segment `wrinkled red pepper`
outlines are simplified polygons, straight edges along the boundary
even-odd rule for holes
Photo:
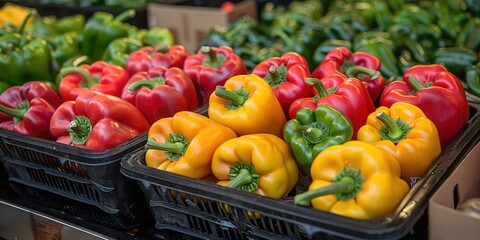
[[[173,116],[176,112],[184,110],[193,110],[198,107],[198,102],[195,87],[192,81],[181,68],[174,67],[168,68],[161,66],[155,66],[146,71],[139,72],[132,76],[127,84],[126,84],[122,94],[122,98],[133,104],[140,110],[151,124],[161,118]]]
[[[130,54],[126,61],[125,67],[127,71],[131,76],[136,73],[142,71],[147,71],[151,68],[155,66],[161,66],[169,68],[172,67],[177,67],[182,69],[185,61],[189,54],[187,49],[181,45],[174,45],[170,46],[162,45],[158,45],[154,47],[148,46],[143,47],[136,51]]]
[[[415,105],[421,109],[429,119],[433,121],[437,128],[441,142],[442,148],[446,147],[448,144],[469,120],[469,107],[464,88],[460,80],[443,66],[439,64],[431,64],[429,65],[417,65],[412,67],[405,72],[402,80],[395,81],[387,85],[380,98],[380,105],[390,107],[393,103],[401,101]]]
[[[59,92],[64,101],[75,100],[77,96],[86,91],[90,90],[114,96],[120,97],[123,89],[129,78],[129,74],[121,67],[102,61],[98,61],[89,65],[87,64],[83,64],[79,67],[69,67],[61,69],[60,74],[63,78],[59,85]]]
[[[312,77],[320,79],[331,74],[342,74],[348,77],[354,77],[361,80],[367,89],[374,103],[383,90],[386,84],[386,81],[380,72],[381,62],[376,56],[366,52],[357,52],[353,53],[347,48],[341,46],[330,51],[312,73]]]
[[[272,88],[275,95],[281,105],[287,119],[289,118],[288,111],[290,106],[293,101],[300,98],[313,96],[312,86],[308,85],[305,81],[305,79],[310,77],[310,73],[309,66],[305,58],[301,55],[295,52],[288,52],[279,57],[273,57],[260,62],[251,72],[261,77],[267,81]]]
[[[247,69],[242,59],[236,54],[232,48],[227,46],[213,47],[202,46],[196,54],[188,56],[185,61],[183,69],[192,80],[194,82],[197,92],[200,106],[201,105],[208,103],[209,97],[215,90],[216,86],[223,85],[226,81],[229,78],[236,75],[242,75],[247,74]]]
[[[50,134],[49,127],[50,120],[55,110],[62,102],[61,98],[58,95],[50,86],[43,82],[37,81],[33,81],[25,83],[21,86],[12,86],[0,95],[0,128],[26,135],[51,140],[55,138]]]
[[[375,111],[375,106],[362,82],[355,78],[347,78],[343,75],[337,74],[333,74],[322,78],[322,80],[314,78],[308,78],[306,83],[313,85],[316,93],[314,97],[302,98],[295,100],[290,107],[289,114],[292,119],[296,116],[296,113],[300,108],[307,107],[311,109],[315,109],[322,104],[327,104],[333,108],[341,112],[352,122],[353,130],[353,134],[352,139],[355,140],[358,129],[365,124],[368,116],[371,112]]]
[[[57,138],[57,142],[76,146],[82,148],[101,151],[109,149],[127,141],[143,132],[147,131],[150,125],[141,112],[134,106],[128,102],[120,98],[105,94],[98,93],[91,91],[87,91],[80,94],[75,101],[67,101],[60,105],[51,118],[50,127],[50,132]]]

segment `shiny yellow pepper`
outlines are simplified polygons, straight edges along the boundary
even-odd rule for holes
[[[396,102],[389,108],[382,106],[368,116],[366,125],[362,126],[357,133],[357,140],[371,143],[384,150],[393,156],[399,161],[401,168],[401,176],[405,181],[409,182],[415,178],[422,177],[435,159],[441,154],[441,146],[437,129],[434,123],[428,119],[421,109],[409,103],[403,102]]]
[[[146,146],[145,160],[147,166],[174,173],[193,178],[200,179],[208,177],[212,174],[211,169],[211,161],[214,153],[218,146],[230,139],[237,137],[236,133],[231,129],[216,122],[198,113],[187,111],[180,111],[172,117],[162,118],[153,123],[148,132],[148,138]]]
[[[212,171],[214,176],[220,180],[218,184],[272,198],[279,199],[286,196],[290,190],[294,187],[297,182],[298,176],[298,168],[289,150],[287,143],[277,136],[270,134],[251,134],[228,140],[218,147],[213,156],[212,163]]]
[[[357,141],[350,141],[340,145],[334,145],[322,151],[314,160],[311,167],[312,182],[308,191],[295,196],[294,200],[295,204],[307,206],[311,203],[314,208],[352,218],[359,219],[372,219],[384,216],[393,211],[397,207],[409,190],[409,185],[400,178],[400,167],[398,162],[393,156],[369,143]]]
[[[272,89],[266,81],[257,75],[251,74],[247,75],[237,75],[228,79],[223,86],[217,86],[216,90],[210,95],[208,111],[209,118],[233,129],[239,136],[248,134],[263,133],[268,133],[273,134],[279,137],[283,137],[283,129],[286,119],[281,106],[274,94]]]

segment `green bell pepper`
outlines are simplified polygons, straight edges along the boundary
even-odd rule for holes
[[[83,35],[83,39],[81,43],[81,51],[91,59],[91,60],[96,61],[100,60],[108,45],[115,39],[125,37],[128,35],[128,31],[131,26],[122,22],[135,15],[135,10],[130,9],[113,18],[112,14],[104,12],[96,12],[85,24]]]
[[[467,91],[473,94],[478,97],[480,97],[480,63],[473,65],[466,70],[465,79],[465,80],[467,84]]]
[[[120,38],[116,39],[109,44],[102,57],[102,60],[107,62],[121,67],[125,67],[126,60],[129,58],[129,54],[139,49],[144,46],[141,41],[134,38],[129,37]]]
[[[471,18],[464,26],[461,31],[457,36],[456,42],[458,46],[463,46],[470,49],[476,51],[480,50],[480,18],[476,17],[477,18]]]
[[[477,53],[471,49],[464,47],[450,47],[446,48],[440,48],[435,51],[434,56],[434,63],[442,64],[452,73],[461,79],[465,79],[465,73],[466,69],[478,62],[479,60]]]
[[[4,82],[0,82],[0,94],[2,93],[10,87],[10,85],[8,83]]]
[[[48,81],[54,81],[54,73],[52,57],[50,51],[50,47],[46,41],[40,38],[36,38],[29,34],[24,33],[25,28],[25,24],[34,13],[30,13],[19,28],[17,32],[8,33],[0,37],[0,73],[0,82],[5,82],[11,85],[21,85],[26,82],[31,80]]]
[[[58,32],[63,34],[64,33],[72,32],[82,33],[85,23],[85,18],[84,16],[80,14],[75,14],[77,15],[67,16],[57,19],[57,30]]]
[[[291,119],[284,125],[284,137],[289,146],[296,161],[303,174],[310,175],[310,170],[311,164],[317,155],[326,148],[333,145],[341,144],[352,139],[353,133],[353,129],[351,121],[343,114],[339,111],[326,104],[322,104],[314,110],[305,107],[297,111],[295,119]]]
[[[147,30],[144,35],[140,38],[144,45],[154,47],[159,44],[163,45],[170,46],[175,44],[174,37],[172,33],[169,29],[165,28],[154,27]]]
[[[56,63],[60,66],[66,61],[71,58],[77,56],[81,54],[79,47],[79,42],[77,41],[78,33],[74,31],[70,31],[72,32],[65,33],[61,35],[53,37],[52,39],[53,45],[52,56]]]

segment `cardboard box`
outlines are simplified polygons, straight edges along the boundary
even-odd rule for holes
[[[464,240],[471,239],[480,239],[480,219],[469,215],[457,209],[460,205],[469,199],[480,197],[480,143],[478,143],[468,154],[458,166],[432,196],[429,201],[429,239],[460,239]]]
[[[217,7],[192,6],[177,4],[168,4],[150,3],[148,6],[148,21],[149,27],[158,27],[167,28],[173,33],[176,43],[182,45],[191,53],[196,53],[200,43],[206,36],[211,29],[216,26],[226,26],[243,16],[247,15],[255,19],[257,18],[257,14],[256,1],[252,0],[245,0],[234,4],[233,10],[227,11]]]

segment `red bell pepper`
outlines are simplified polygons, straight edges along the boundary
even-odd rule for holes
[[[126,84],[121,97],[136,106],[144,115],[151,125],[161,118],[173,116],[176,112],[184,110],[193,110],[198,107],[198,102],[195,87],[191,80],[182,69],[175,67],[168,68],[161,66],[155,66],[146,71],[139,72],[132,76],[127,84]]]
[[[49,131],[49,122],[52,115],[56,108],[63,102],[59,95],[46,83],[38,81],[31,81],[19,86],[13,86],[4,91],[0,96],[0,128],[31,136],[47,139],[53,139],[53,137]]]
[[[380,105],[390,107],[393,103],[401,101],[415,105],[421,109],[429,119],[433,121],[437,128],[441,142],[442,148],[446,147],[453,138],[469,120],[469,107],[464,88],[460,80],[443,66],[439,64],[431,64],[429,65],[417,65],[412,67],[405,72],[402,80],[394,81],[387,85],[380,98]]]
[[[313,96],[312,87],[305,82],[305,79],[310,77],[310,73],[309,66],[305,58],[301,55],[295,52],[288,52],[279,57],[273,57],[260,62],[251,72],[261,77],[267,81],[272,88],[275,95],[281,105],[287,119],[289,118],[288,111],[290,106],[293,101],[300,98]]]
[[[347,48],[341,46],[330,51],[312,73],[312,77],[320,79],[331,74],[342,74],[348,77],[354,77],[361,80],[369,92],[371,98],[374,103],[386,85],[386,81],[380,72],[381,62],[376,56],[366,52],[357,52],[353,53]]]
[[[182,69],[185,61],[189,54],[185,47],[181,45],[176,45],[168,46],[162,45],[158,45],[154,47],[149,46],[145,46],[134,52],[130,54],[126,61],[125,67],[127,71],[131,76],[138,72],[143,71],[147,71],[151,68],[155,66],[161,66],[169,68],[172,67],[177,67]]]
[[[371,112],[375,111],[375,107],[366,89],[361,81],[355,78],[347,78],[343,75],[337,74],[333,74],[322,78],[322,80],[314,78],[307,78],[307,83],[313,85],[316,93],[314,97],[302,98],[295,100],[290,107],[289,114],[291,119],[295,118],[297,111],[303,107],[307,107],[311,109],[315,109],[322,104],[327,104],[333,108],[341,112],[352,122],[353,132],[352,140],[355,140],[358,129],[365,124],[368,116]]]
[[[200,105],[208,103],[209,97],[215,91],[216,86],[223,85],[226,81],[229,78],[236,75],[242,75],[247,74],[247,69],[242,59],[236,54],[232,48],[227,46],[212,47],[202,46],[196,54],[188,56],[185,61],[183,69],[195,84]]]
[[[60,74],[63,78],[59,85],[59,92],[64,101],[75,100],[77,96],[86,91],[90,90],[114,96],[120,97],[123,89],[129,78],[129,74],[121,67],[102,61],[97,61],[90,65],[86,64],[79,65],[81,67],[69,67],[61,69]]]
[[[101,151],[109,149],[127,141],[143,132],[147,131],[150,125],[141,112],[134,106],[128,102],[120,98],[105,94],[98,93],[91,91],[87,91],[80,94],[75,101],[67,101],[60,105],[51,118],[50,127],[50,132],[57,138],[57,142],[76,146],[82,148]]]

